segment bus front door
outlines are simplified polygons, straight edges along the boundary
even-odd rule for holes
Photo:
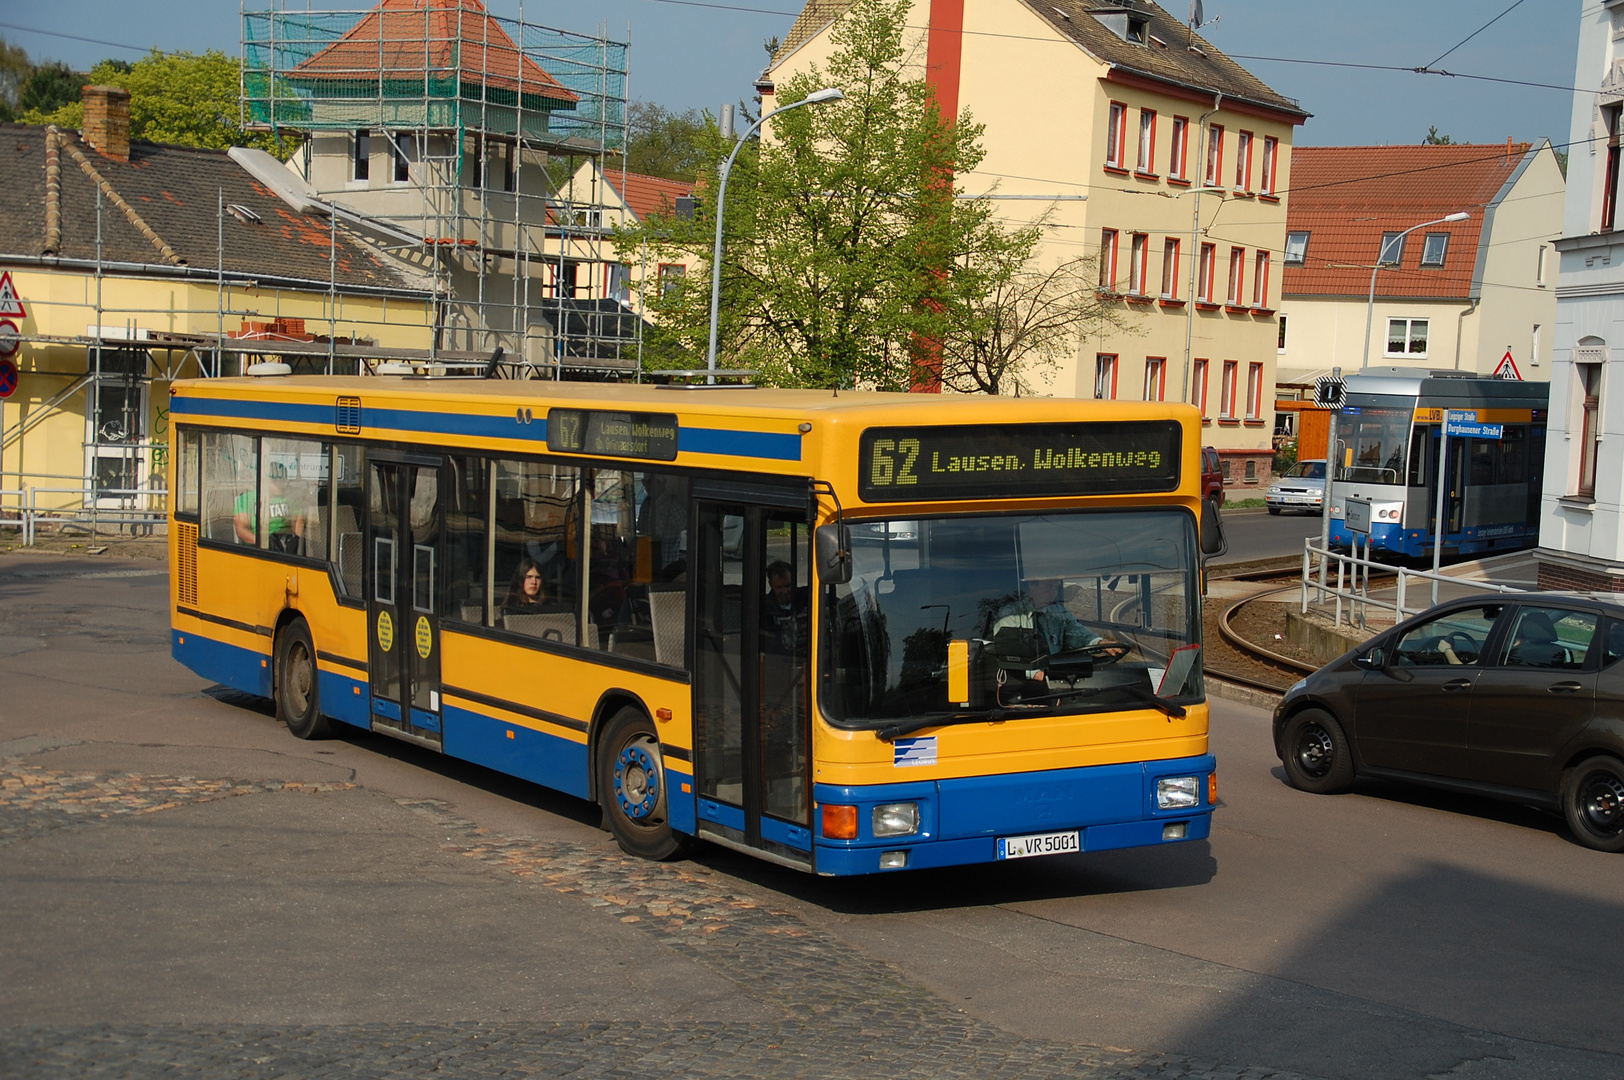
[[[369,455],[370,482],[367,545],[370,687],[372,728],[435,748],[441,748],[439,628],[436,607],[439,588],[437,558],[440,538],[439,459],[420,457],[393,459],[377,454]]]
[[[810,575],[809,534],[805,509],[700,499],[692,554],[695,568],[694,707],[697,826],[701,835],[727,846],[748,848],[772,860],[806,869],[812,862],[810,747]]]

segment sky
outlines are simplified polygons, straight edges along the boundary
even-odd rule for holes
[[[1565,144],[1573,101],[1569,91],[1391,71],[1325,65],[1329,63],[1442,68],[1453,72],[1569,87],[1573,81],[1580,11],[1586,0],[1489,0],[1204,0],[1204,36],[1280,93],[1298,100],[1313,116],[1297,133],[1297,145],[1417,144],[1433,126],[1458,142],[1489,143],[1546,137]],[[547,0],[486,0],[492,13],[578,32],[598,33],[630,43],[630,96],[680,111],[751,99],[754,79],[767,61],[763,41],[786,33],[799,9],[799,0],[594,0],[587,4]],[[32,59],[57,58],[82,71],[107,56],[134,60],[148,49],[239,52],[239,4],[233,0],[0,0],[0,36],[25,48]],[[365,0],[310,0],[316,10],[371,7]],[[1163,6],[1181,17],[1189,10],[1184,0],[1166,0]],[[1457,48],[1453,47],[1510,7],[1510,12]],[[264,9],[269,0],[250,0],[249,8]],[[307,4],[288,0],[287,8],[301,11]]]

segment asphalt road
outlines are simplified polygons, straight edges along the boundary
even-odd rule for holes
[[[1270,515],[1263,509],[1228,509],[1221,514],[1229,547],[1227,553],[1218,559],[1217,563],[1253,561],[1291,555],[1301,556],[1304,536],[1319,537],[1321,519],[1317,516],[1295,513],[1284,513],[1278,516]]]
[[[1622,859],[1578,848],[1555,819],[1529,810],[1381,786],[1326,799],[1288,789],[1269,748],[1267,713],[1220,699],[1213,703],[1222,803],[1210,842],[858,880],[816,880],[713,849],[692,862],[654,865],[620,857],[589,806],[374,735],[312,744],[293,739],[253,700],[212,689],[168,659],[165,578],[155,564],[0,555],[0,956],[0,1076],[192,1076],[601,1075],[615,1069],[655,1076],[1052,1076],[1593,1078],[1624,1076]]]

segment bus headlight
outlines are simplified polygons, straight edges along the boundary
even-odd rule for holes
[[[1198,778],[1193,776],[1159,778],[1156,782],[1156,800],[1157,808],[1162,810],[1192,808],[1199,804],[1200,786]]]
[[[919,825],[919,815],[917,803],[905,803],[883,804],[874,807],[872,813],[872,835],[879,837],[909,835],[917,833]]]

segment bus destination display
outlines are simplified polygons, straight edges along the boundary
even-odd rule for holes
[[[677,457],[678,421],[674,414],[608,412],[596,410],[553,409],[548,412],[547,444],[551,451],[668,461]]]
[[[869,429],[860,437],[859,494],[864,501],[877,502],[950,498],[990,498],[1047,495],[1148,493],[1173,491],[1178,485],[1181,430],[1176,423],[1161,421],[1126,421],[998,426],[947,426]]]

